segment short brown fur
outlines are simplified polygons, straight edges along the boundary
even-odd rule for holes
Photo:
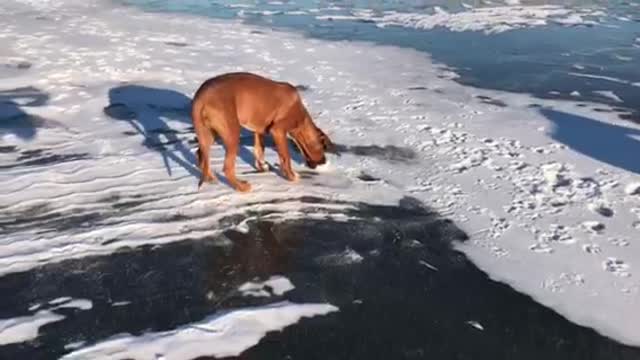
[[[325,153],[332,145],[330,139],[314,124],[295,87],[288,83],[274,81],[255,74],[240,72],[220,75],[205,81],[196,92],[192,104],[192,118],[199,147],[197,152],[198,166],[202,173],[198,188],[205,182],[216,182],[211,172],[209,151],[216,135],[220,137],[226,148],[223,171],[229,182],[237,191],[246,192],[251,190],[250,184],[237,178],[235,174],[235,163],[239,146],[241,127],[254,131],[254,140],[255,166],[258,171],[265,171],[263,136],[267,133],[271,134],[274,140],[279,158],[282,174],[288,181],[296,181],[298,176],[291,166],[291,159],[288,147],[287,134],[291,136],[303,155],[308,166],[313,168],[326,162]]]

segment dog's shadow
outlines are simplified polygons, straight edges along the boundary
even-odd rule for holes
[[[389,162],[409,162],[415,159],[417,156],[416,152],[412,149],[407,147],[401,147],[393,145],[386,145],[382,146],[378,145],[351,145],[335,143],[335,154],[344,154],[349,153],[356,156],[369,157]]]
[[[160,153],[168,174],[172,175],[171,161],[178,164],[184,168],[191,174],[199,177],[199,171],[195,166],[195,156],[186,144],[183,133],[170,127],[168,121],[177,120],[185,122],[190,122],[191,99],[182,93],[172,90],[155,88],[138,85],[124,85],[109,89],[109,104],[104,109],[104,114],[116,120],[127,121],[135,131],[134,133],[124,132],[131,135],[139,134],[144,137],[143,146]]]
[[[37,134],[38,128],[46,126],[47,120],[35,115],[31,115],[25,111],[25,108],[42,106],[47,104],[49,99],[49,95],[38,89],[33,87],[22,87],[20,88],[0,91],[0,134],[9,133],[13,134],[19,138],[25,140],[33,140]]]

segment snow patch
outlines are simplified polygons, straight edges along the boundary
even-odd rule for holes
[[[334,254],[330,254],[322,256],[316,258],[316,262],[321,265],[326,266],[342,266],[356,264],[362,262],[364,259],[364,257],[354,250],[350,248],[346,248],[343,252]]]
[[[6,319],[0,319],[0,345],[5,345],[30,341],[36,339],[39,333],[39,328],[47,324],[63,320],[66,317],[55,313],[54,310],[61,308],[75,308],[81,310],[88,310],[92,309],[93,305],[91,301],[86,299],[73,299],[69,297],[61,297],[50,301],[49,304],[54,306],[49,309],[40,310],[32,315]],[[29,307],[31,312],[41,307],[41,305]]]
[[[297,304],[289,302],[281,302],[261,307],[238,309],[214,315],[199,322],[182,326],[174,330],[161,332],[148,333],[138,336],[123,334],[72,352],[62,357],[61,360],[82,360],[86,359],[117,360],[125,358],[133,358],[138,360],[177,359],[190,359],[207,356],[222,357],[237,356],[247,349],[254,346],[269,332],[280,331],[286,327],[296,323],[303,318],[325,315],[339,310],[335,306],[328,304]]]
[[[594,91],[594,93],[618,103],[622,103],[623,101],[619,96],[615,94],[615,92],[608,90],[602,90],[598,91]]]
[[[484,328],[479,322],[475,321],[467,321],[467,325],[468,324],[473,327],[483,332]]]
[[[0,345],[5,345],[24,342],[36,339],[39,333],[39,328],[47,324],[63,320],[65,317],[46,310],[42,310],[30,316],[25,316],[8,319],[4,319],[0,320]]]
[[[281,276],[273,276],[263,282],[248,282],[240,286],[238,289],[243,295],[247,296],[264,297],[268,297],[273,295],[280,296],[289,291],[293,290],[295,287],[288,278]]]
[[[629,183],[625,188],[625,194],[630,195],[640,195],[640,182]]]
[[[111,306],[116,307],[126,306],[132,303],[130,302],[132,301],[119,301],[111,303]]]

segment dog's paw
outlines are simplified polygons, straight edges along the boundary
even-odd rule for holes
[[[246,181],[238,181],[236,185],[235,184],[235,189],[240,192],[247,193],[245,192],[250,192],[252,188],[250,184]]]
[[[265,172],[269,170],[269,165],[265,162],[260,161],[256,161],[255,163],[255,167],[258,172]]]
[[[298,173],[294,171],[293,170],[291,175],[287,177],[289,181],[294,182],[294,183],[299,182],[300,178],[300,177],[299,173]]]

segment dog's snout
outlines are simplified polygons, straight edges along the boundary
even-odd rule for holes
[[[318,166],[320,165],[324,165],[326,162],[326,157],[323,156],[320,160],[316,161],[315,161],[308,159],[306,162],[307,166],[312,169],[314,169]]]

